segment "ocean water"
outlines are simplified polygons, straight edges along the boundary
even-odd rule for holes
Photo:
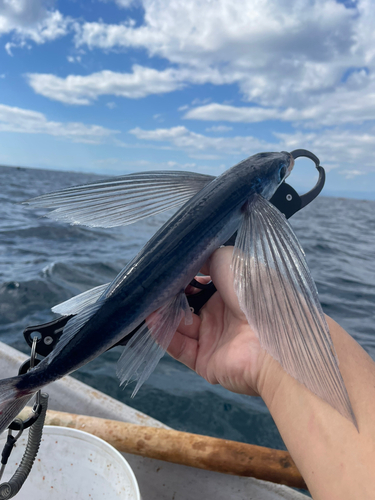
[[[0,340],[24,352],[30,352],[21,333],[26,326],[47,322],[56,317],[50,310],[52,306],[92,287],[112,280],[169,216],[165,213],[123,228],[95,229],[56,223],[40,216],[46,211],[29,209],[19,203],[32,197],[68,186],[89,182],[99,178],[94,175],[29,169],[0,167]],[[302,244],[319,291],[323,309],[346,329],[375,360],[375,201],[367,201],[332,198],[321,196],[290,220]],[[166,355],[134,399],[130,398],[132,386],[120,389],[115,373],[116,363],[122,348],[115,348],[74,373],[74,377],[178,429],[277,448],[286,448],[266,407],[260,399],[233,394],[217,386],[212,386],[185,367]]]

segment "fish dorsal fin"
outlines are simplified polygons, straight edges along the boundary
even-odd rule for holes
[[[146,321],[129,341],[124,350],[118,362],[117,373],[121,384],[133,381],[138,381],[131,397],[134,397],[143,383],[150,375],[167,349],[180,322],[184,314],[186,324],[192,324],[192,315],[185,293],[181,292],[174,297],[164,306],[158,309],[148,317]]]
[[[258,336],[262,347],[274,357],[288,373],[337,410],[344,416],[357,425],[350,401],[338,366],[338,362],[329,331],[318,297],[318,292],[307,265],[303,251],[292,229],[284,216],[263,197],[255,195],[248,204],[243,215],[243,220],[237,235],[233,257],[235,288],[241,308],[245,314],[250,326],[254,329]]]
[[[36,208],[53,208],[46,216],[52,219],[73,224],[81,224],[93,227],[112,227],[130,224],[144,218],[182,205],[214,179],[212,176],[189,172],[155,171],[136,173],[107,179],[93,183],[79,186],[75,186],[31,199],[24,203]]]
[[[102,294],[103,294],[110,284],[111,283],[107,283],[88,290],[61,303],[58,304],[51,309],[54,313],[60,314],[64,316],[73,315],[77,315],[82,311],[88,306],[96,302]]]

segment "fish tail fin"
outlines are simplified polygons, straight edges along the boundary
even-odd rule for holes
[[[25,378],[27,374],[5,379],[0,381],[0,434],[4,431],[17,416],[34,394],[39,388],[34,386],[28,388],[25,383]]]

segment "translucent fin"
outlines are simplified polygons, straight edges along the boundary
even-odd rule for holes
[[[249,203],[244,214],[242,223],[237,236],[233,257],[235,288],[241,308],[245,314],[249,323],[258,334],[261,345],[277,360],[288,373],[332,406],[357,426],[351,404],[338,366],[338,362],[329,331],[318,297],[317,289],[309,271],[303,251],[293,231],[283,215],[261,196],[255,195]]]
[[[102,300],[88,306],[75,316],[68,321],[64,328],[63,333],[55,348],[53,350],[49,356],[50,360],[54,359],[69,342],[77,333],[92,317],[95,313],[99,310],[103,303]]]
[[[77,224],[82,224],[92,227],[112,227],[130,224],[136,221],[181,205],[187,201],[215,178],[212,176],[199,174],[191,172],[156,171],[152,172],[144,172],[112,178],[89,184],[67,188],[63,190],[40,196],[24,202],[34,207],[51,208],[55,210],[45,215],[55,220]]]
[[[108,287],[110,283],[106,283],[106,284],[95,287],[54,306],[51,310],[55,313],[67,316],[68,315],[76,315],[83,311],[86,307],[96,302]]]
[[[168,303],[151,314],[148,318],[146,322],[138,331],[125,347],[123,352],[118,362],[117,373],[121,384],[132,381],[137,380],[137,383],[132,395],[133,398],[145,380],[149,377],[168,347],[178,326],[184,313],[186,324],[191,324],[193,320],[191,311],[185,295],[182,291]]]
[[[5,379],[0,381],[0,435],[17,416],[31,398],[38,388],[34,388],[29,391],[19,390],[16,385],[21,381],[24,376],[23,375]]]

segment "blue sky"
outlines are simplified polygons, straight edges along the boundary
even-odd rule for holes
[[[315,153],[328,171],[327,192],[371,198],[375,197],[375,72],[375,0],[301,0],[294,2],[283,0],[60,0],[0,0],[0,164],[113,174],[156,169],[179,169],[218,174],[244,158],[258,152],[305,148]],[[315,178],[313,166],[299,162],[292,184],[300,190],[309,189]]]

